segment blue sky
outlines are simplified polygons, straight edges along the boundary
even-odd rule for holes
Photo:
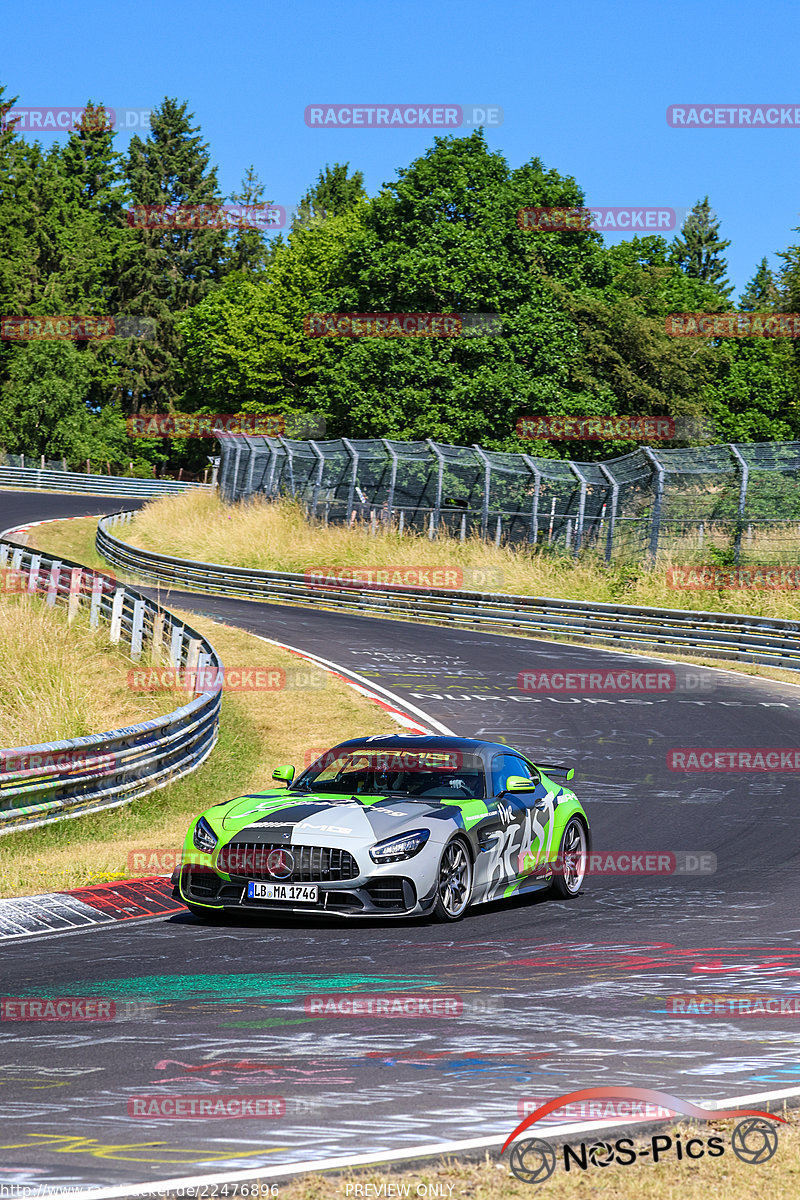
[[[776,267],[775,252],[800,241],[799,128],[679,130],[667,127],[666,106],[683,102],[800,104],[797,48],[800,43],[800,4],[775,0],[765,9],[737,0],[720,3],[611,3],[438,2],[370,3],[358,0],[335,4],[309,0],[293,5],[240,0],[228,6],[206,0],[104,5],[85,0],[79,7],[39,0],[34,5],[5,7],[1,83],[25,105],[81,106],[88,98],[118,107],[151,108],[168,95],[187,101],[203,130],[225,194],[237,188],[247,165],[253,162],[273,202],[292,208],[326,162],[345,161],[362,170],[370,194],[432,144],[433,134],[410,129],[308,129],[303,110],[312,103],[443,103],[499,105],[504,124],[487,131],[487,139],[514,167],[537,155],[547,166],[577,177],[589,204],[686,207],[707,194],[732,244],[728,253],[730,281],[741,291],[765,253]]]

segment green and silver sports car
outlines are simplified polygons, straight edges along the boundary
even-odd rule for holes
[[[538,764],[506,745],[456,737],[391,735],[353,739],[334,747],[296,778],[294,767],[278,767],[272,777],[284,786],[217,804],[206,810],[189,828],[180,867],[174,872],[174,895],[198,916],[244,910],[355,917],[409,917],[431,915],[443,921],[461,918],[468,906],[551,888],[559,898],[574,897],[581,888],[590,841],[589,820],[574,793],[565,785],[574,775],[570,768]]]

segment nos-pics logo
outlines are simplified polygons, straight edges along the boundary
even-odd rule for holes
[[[560,1156],[566,1172],[580,1172],[613,1164],[629,1166],[640,1160],[657,1162],[667,1158],[697,1160],[706,1156],[712,1158],[722,1156],[728,1148],[724,1136],[692,1137],[684,1141],[680,1135],[654,1135],[637,1150],[635,1140],[628,1137],[555,1147],[551,1143],[536,1137],[515,1141],[521,1134],[550,1113],[577,1102],[602,1099],[643,1102],[705,1121],[740,1118],[730,1134],[730,1148],[741,1161],[753,1165],[766,1163],[776,1153],[778,1140],[774,1122],[786,1123],[782,1117],[758,1109],[707,1109],[659,1091],[634,1087],[604,1087],[580,1090],[554,1098],[530,1113],[511,1133],[502,1148],[503,1154],[513,1141],[509,1165],[513,1174],[524,1183],[535,1184],[543,1183],[553,1175]]]

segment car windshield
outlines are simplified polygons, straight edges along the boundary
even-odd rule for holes
[[[370,747],[329,752],[311,766],[295,783],[296,789],[354,796],[364,795],[401,796],[407,798],[433,800],[438,799],[481,798],[485,796],[485,780],[482,762],[478,756],[460,750],[398,749],[377,749]]]

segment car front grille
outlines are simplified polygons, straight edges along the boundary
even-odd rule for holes
[[[223,847],[217,859],[217,868],[233,876],[248,879],[292,883],[347,881],[356,878],[359,873],[358,865],[355,859],[348,851],[336,848],[309,846],[279,845],[244,842],[233,842]],[[289,852],[295,861],[291,874],[278,877],[270,873],[267,868],[268,857],[272,851]]]

